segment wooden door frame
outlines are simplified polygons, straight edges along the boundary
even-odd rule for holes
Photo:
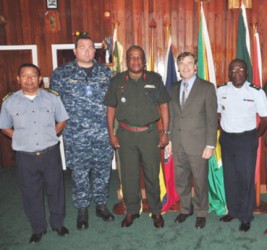
[[[38,58],[37,49],[37,45],[4,45],[0,46],[0,51],[8,51],[12,50],[10,51],[17,50],[31,50],[32,52],[32,63],[36,65],[37,67],[38,65]]]

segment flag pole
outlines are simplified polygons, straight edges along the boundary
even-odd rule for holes
[[[261,202],[260,197],[260,170],[259,168],[256,180],[256,208],[259,207]],[[254,42],[253,46],[255,49],[255,42],[254,37],[257,31],[256,25],[254,23],[253,28],[253,44]],[[262,157],[258,154],[257,158],[258,157]],[[260,165],[261,167],[261,163],[260,161]],[[255,53],[255,51],[252,52]],[[260,137],[259,140],[261,139]],[[255,56],[254,54],[253,56]],[[254,73],[256,73],[255,71]],[[260,147],[260,144],[259,145]]]
[[[166,30],[166,40],[165,45],[166,43],[166,50],[165,48],[166,54],[167,58],[168,56],[168,54],[167,54],[169,46],[169,42],[171,37],[171,29],[170,31],[171,24],[169,18],[167,18],[164,23],[164,26]],[[176,212],[180,210],[180,204],[179,200],[173,204],[168,210],[172,212]],[[161,161],[162,171],[164,168],[164,150],[162,150]],[[168,72],[165,72],[165,76],[167,73]],[[159,125],[162,126],[162,123]],[[167,186],[166,182],[165,185],[166,186]],[[167,70],[167,69],[168,68],[164,69]]]
[[[254,212],[258,214],[267,213],[267,203],[261,201],[261,175],[262,155],[263,139],[261,135],[261,137],[259,137],[259,144],[257,154],[257,158],[259,157],[259,159],[257,159],[256,169],[256,176],[255,180],[256,192],[256,207],[254,211]],[[262,86],[261,75],[260,77],[261,72],[259,72],[260,66],[259,68],[258,62],[261,58],[258,58],[257,53],[258,46],[258,42],[255,36],[256,36],[257,32],[257,27],[255,23],[253,26],[253,58],[255,58],[255,60],[253,60],[253,64],[254,64],[258,65],[258,66],[257,70],[255,67],[255,72],[253,72],[254,75],[259,74],[259,82],[253,82],[254,84],[258,83]],[[258,168],[257,170],[257,166],[258,164]]]
[[[150,44],[149,55],[149,70],[154,71],[154,31],[157,25],[156,26],[156,21],[152,18],[149,25],[150,29],[151,45]]]
[[[198,27],[200,24],[200,13],[201,5],[202,1],[200,0],[198,0]]]
[[[164,24],[166,31],[166,52],[168,48],[168,43],[170,36],[170,30],[171,24],[169,18],[168,17],[164,23]]]
[[[121,215],[125,214],[125,206],[124,206],[122,190],[120,168],[120,162],[118,152],[118,150],[115,150],[115,160],[116,168],[118,172],[118,181],[119,183],[117,191],[117,197],[119,201],[119,202],[114,205],[112,209],[113,213],[118,214],[116,215]],[[118,29],[120,22],[117,20],[113,22],[114,28],[114,29],[116,32],[114,36],[113,37],[114,41],[113,39],[113,68],[114,66],[114,60],[115,56],[114,55],[114,51],[115,41],[118,41]],[[115,122],[114,126],[115,132],[118,125],[116,121]]]
[[[119,21],[117,20],[118,21],[114,21],[114,23],[113,23],[116,30],[116,40],[118,40],[119,36],[118,35],[118,31]]]

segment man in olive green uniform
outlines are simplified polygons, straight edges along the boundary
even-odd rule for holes
[[[144,70],[146,61],[144,52],[142,48],[138,46],[132,46],[127,51],[126,57],[128,70],[117,75],[111,80],[111,84],[105,97],[104,103],[107,107],[107,122],[111,145],[118,150],[121,163],[121,178],[124,200],[126,208],[126,216],[122,222],[122,227],[129,227],[138,216],[141,207],[140,198],[140,165],[142,164],[144,172],[144,179],[147,197],[156,229],[164,226],[164,220],[160,214],[162,206],[160,199],[159,177],[160,161],[160,150],[168,144],[169,112],[168,104],[170,98],[162,82],[162,78],[158,74]],[[160,113],[162,120],[162,127],[163,129],[159,135],[156,122],[160,119]],[[116,135],[114,133],[114,119],[118,119],[119,125]]]

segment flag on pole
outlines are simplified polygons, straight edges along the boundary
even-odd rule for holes
[[[169,210],[179,199],[176,189],[174,175],[174,164],[173,159],[171,155],[166,155],[165,153],[164,158],[164,164],[163,168],[165,184],[166,188],[166,193],[163,198],[162,201],[163,205],[162,208],[162,212],[165,212]],[[171,36],[168,42],[168,47],[167,54],[165,62],[165,71],[164,84],[168,91],[170,91],[171,85],[176,82],[177,82],[177,71],[175,65],[172,50]]]
[[[119,72],[121,72],[122,68],[123,49],[122,45],[120,43],[117,38],[118,36],[117,32],[117,28],[115,26],[114,30],[113,39],[113,65],[112,69],[114,73],[114,75],[118,73]]]
[[[205,17],[202,5],[202,3],[201,2],[200,17],[200,27],[198,41],[198,76],[213,83],[216,88],[216,81],[214,65],[212,53],[209,36]]]
[[[122,64],[123,48],[121,44],[119,43],[118,38],[117,29],[115,26],[113,36],[113,63],[112,70],[114,75],[115,75],[120,72],[121,72],[122,68]],[[112,169],[118,169],[119,179],[120,185],[119,183],[118,195],[121,200],[122,198],[122,189],[120,179],[120,161],[118,153],[118,150],[115,150],[114,155],[112,162]],[[114,126],[114,130],[116,131],[118,127],[118,122],[115,118]]]
[[[208,177],[209,183],[209,190],[208,194],[209,200],[209,204],[210,206],[209,211],[215,211],[217,215],[223,215],[227,213],[224,184],[223,171],[221,155],[221,148],[219,142],[220,131],[218,129],[217,134],[217,142],[214,153],[210,160],[209,161],[209,173]]]
[[[209,211],[215,211],[217,215],[221,215],[225,214],[227,210],[226,205],[225,191],[224,186],[223,171],[220,154],[220,146],[218,142],[219,132],[218,130],[217,143],[215,152],[209,161],[209,172],[208,176],[209,184]],[[201,2],[200,15],[200,25],[198,41],[198,76],[213,83],[216,89],[216,79],[214,66],[213,59],[210,42],[206,21],[203,9],[202,3]]]
[[[239,16],[238,25],[237,45],[237,47],[236,58],[244,60],[246,62],[248,71],[248,76],[247,80],[251,83],[253,78],[252,71],[251,61],[250,44],[250,39],[248,25],[247,21],[246,10],[243,2],[242,1],[241,7],[241,11]]]
[[[177,76],[177,68],[176,68],[173,54],[172,49],[172,43],[171,38],[170,36],[168,43],[167,58],[166,56],[165,63],[165,75],[164,80],[165,86],[168,92],[169,92],[172,84],[176,82],[177,82],[178,77]]]
[[[262,60],[260,46],[259,33],[257,32],[254,33],[253,42],[254,40],[253,45],[253,84],[258,85],[256,86],[262,87]]]
[[[262,62],[260,46],[259,35],[257,32],[255,32],[253,38],[253,84],[258,85],[256,86],[262,87]],[[259,143],[257,151],[257,157],[255,173],[255,183],[257,183],[257,181],[260,181],[260,173],[261,157],[262,141],[262,137],[259,138]],[[260,121],[260,119],[258,115],[257,116],[257,125],[259,125]]]

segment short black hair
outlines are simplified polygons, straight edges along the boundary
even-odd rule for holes
[[[236,58],[232,60],[229,65],[228,70],[230,70],[230,69],[234,63],[240,63],[244,64],[244,67],[247,72],[248,68],[247,70],[247,65],[246,61],[245,61],[242,59]]]
[[[22,68],[29,67],[35,68],[37,71],[38,72],[38,76],[41,76],[41,72],[39,68],[37,68],[39,67],[31,63],[24,63],[22,64],[21,64],[18,70],[18,76],[20,76],[20,75]]]
[[[81,40],[91,40],[93,42],[93,46],[94,46],[94,42],[89,36],[85,35],[81,35],[79,36],[78,36],[75,42],[75,48],[79,47],[78,46],[78,41]]]
[[[189,56],[193,57],[194,60],[194,64],[197,64],[197,60],[198,62],[196,55],[194,53],[185,51],[185,52],[180,53],[177,58],[177,63],[179,64],[180,61],[184,59],[184,58]]]
[[[129,54],[131,50],[136,50],[136,49],[141,51],[142,53],[143,58],[145,61],[146,57],[145,59],[145,53],[142,47],[141,47],[137,45],[131,45],[133,46],[129,47],[126,53],[126,59],[130,58],[129,57]]]

